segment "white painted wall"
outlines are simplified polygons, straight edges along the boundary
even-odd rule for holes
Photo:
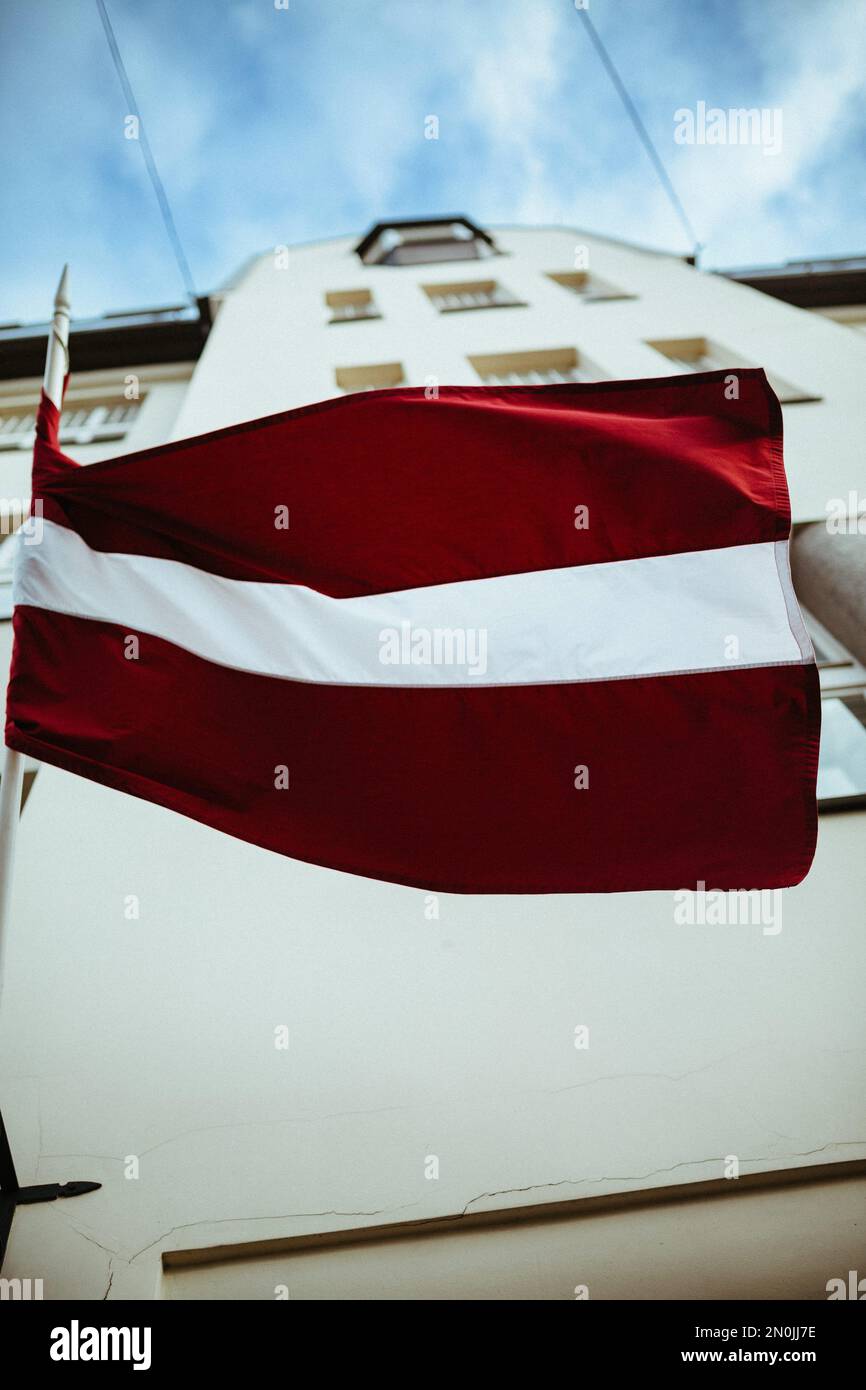
[[[335,367],[401,361],[409,384],[424,385],[428,376],[450,384],[479,384],[468,354],[575,346],[614,378],[663,377],[676,369],[644,340],[707,337],[823,399],[784,406],[785,452],[795,521],[825,518],[828,498],[846,497],[849,489],[862,484],[866,405],[866,340],[842,326],[715,275],[698,272],[677,258],[644,252],[570,230],[503,230],[495,235],[504,255],[484,260],[409,267],[365,267],[352,250],[356,240],[347,238],[292,249],[287,268],[280,268],[273,252],[263,255],[227,297],[198,366],[174,432],[178,438],[336,395]],[[439,314],[420,285],[495,278],[527,303],[527,307]],[[637,298],[586,305],[544,273],[574,269],[576,247],[587,247],[590,270]],[[383,318],[330,325],[324,296],[329,290],[372,289]]]
[[[676,926],[671,894],[574,897],[441,897],[439,921],[426,920],[424,894],[285,860],[159,809],[44,766],[24,814],[0,1039],[4,1104],[23,1174],[47,1180],[89,1176],[106,1184],[96,1196],[18,1215],[10,1260],[12,1272],[45,1278],[47,1296],[102,1297],[113,1273],[112,1296],[147,1296],[157,1288],[160,1250],[247,1240],[721,1176],[725,1155],[739,1155],[744,1171],[866,1156],[863,1110],[863,817],[853,814],[823,819],[817,863],[804,884],[783,894],[782,931]],[[290,1027],[290,1050],[274,1049],[274,1028]],[[128,894],[140,896],[140,921],[124,917]],[[572,1045],[577,1024],[590,1027],[589,1050]],[[80,1231],[83,1259],[70,1258],[70,1231]],[[140,1177],[124,1177],[128,1155],[140,1156]],[[430,1154],[439,1158],[439,1179],[424,1176]]]
[[[866,1156],[863,1106],[866,859],[862,813],[823,818],[817,860],[805,883],[782,894],[782,930],[677,926],[672,894],[479,898],[441,895],[439,920],[427,920],[425,894],[285,860],[154,807],[44,766],[23,817],[0,1038],[2,1098],[23,1179],[101,1179],[99,1194],[18,1213],[6,1274],[44,1278],[47,1298],[184,1296],[160,1281],[160,1252],[721,1176],[726,1154],[750,1171]],[[766,343],[775,371],[828,393],[826,402],[787,410],[790,468],[806,513],[821,516],[828,489],[857,487],[863,406],[852,382],[866,346],[844,329],[660,258],[592,242],[592,268],[640,297],[635,303],[585,306],[539,276],[540,269],[569,269],[576,233],[505,233],[510,257],[476,264],[365,272],[343,242],[298,251],[287,273],[262,260],[225,304],[172,432],[178,437],[333,394],[333,365],[403,359],[410,379],[473,380],[465,352],[574,344],[621,376],[668,371],[639,344],[640,335],[712,334],[759,362]],[[416,282],[461,279],[497,277],[534,306],[439,318]],[[811,1279],[832,1278],[851,1231],[851,1204],[830,1194],[817,1228],[792,1213],[800,1242],[812,1242]],[[744,1268],[740,1297],[784,1287],[792,1240],[780,1236],[771,1199],[749,1198],[749,1222],[773,1252],[766,1277]],[[374,284],[386,317],[381,323],[324,326],[323,291]],[[655,1218],[614,1221],[605,1290],[635,1287],[626,1251],[657,1241]],[[568,1264],[542,1234],[522,1275],[508,1270],[502,1286],[522,1297],[559,1296],[534,1270],[545,1248],[564,1279]],[[670,1227],[668,1264],[680,1282],[691,1277],[702,1237],[688,1219]],[[238,1264],[208,1287],[211,1297],[260,1297],[258,1275]],[[469,1273],[471,1236],[450,1257],[453,1278],[474,1297]],[[274,1049],[274,1027],[290,1027],[290,1050]],[[797,420],[824,419],[820,445]],[[578,1024],[590,1026],[589,1050],[573,1047]],[[129,894],[140,898],[140,920],[125,917]],[[329,1277],[302,1286],[314,1297],[329,1289]],[[840,1241],[812,1239],[830,1221]],[[426,1177],[429,1156],[439,1157],[439,1178]],[[127,1178],[129,1156],[138,1156],[139,1177]],[[432,1287],[425,1271],[408,1293]],[[401,1265],[380,1276],[391,1287]]]

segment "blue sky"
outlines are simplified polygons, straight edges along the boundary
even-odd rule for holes
[[[106,0],[199,292],[215,288],[254,252],[285,243],[362,230],[379,216],[460,211],[488,223],[557,223],[683,252],[688,244],[569,0],[292,0],[285,11],[269,0]],[[590,0],[590,13],[648,126],[705,248],[705,265],[730,266],[866,252],[866,14],[860,0]],[[181,301],[183,289],[136,142],[124,139],[125,103],[115,75],[94,0],[1,0],[0,22],[4,78],[0,95],[0,173],[7,212],[0,225],[0,321],[44,319],[63,260],[71,264],[76,314]],[[674,111],[703,101],[709,106],[780,108],[783,149],[773,156],[756,147],[676,144]],[[439,140],[423,138],[428,115],[439,118]]]

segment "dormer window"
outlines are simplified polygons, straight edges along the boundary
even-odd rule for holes
[[[483,259],[498,253],[491,236],[465,217],[439,218],[394,220],[375,224],[355,249],[363,264],[397,266],[427,264],[449,261]]]

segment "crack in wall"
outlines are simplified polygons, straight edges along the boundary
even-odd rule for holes
[[[416,1111],[422,1108],[423,1101],[412,1105],[388,1106],[281,1117],[273,1120],[241,1120],[197,1127],[175,1133],[158,1143],[137,1151],[140,1158],[194,1135],[235,1129],[274,1128],[284,1125],[309,1124],[344,1118]],[[608,1082],[628,1080],[662,1080],[678,1082],[703,1073],[746,1052],[752,1052],[761,1044],[749,1043],[699,1066],[680,1073],[646,1072],[625,1072],[601,1076],[559,1087],[542,1088],[528,1093],[542,1095],[558,1095]],[[44,1152],[42,1146],[42,1116],[40,1102],[39,1117],[39,1159],[79,1159],[119,1163],[125,1162],[125,1155],[71,1152]],[[740,1109],[764,1129],[782,1139],[791,1141],[794,1137],[776,1130],[760,1121],[737,1100]],[[840,1055],[866,1051],[866,1047],[849,1048],[824,1048],[819,1051]],[[502,1100],[513,1094],[525,1095],[526,1091],[500,1093]],[[22,1079],[40,1083],[40,1077],[28,1076]]]
[[[245,1222],[277,1222],[331,1217],[354,1218],[385,1216],[418,1207],[424,1199],[419,1199],[414,1202],[374,1209],[356,1210],[331,1209],[257,1216],[236,1216],[221,1218],[207,1218],[173,1226],[133,1254],[126,1256],[113,1252],[85,1233],[71,1219],[66,1222],[75,1232],[112,1256],[110,1267],[119,1258],[129,1268],[144,1254],[171,1238],[177,1231]],[[639,1182],[686,1167],[695,1167],[724,1161],[724,1155],[714,1155],[707,1158],[686,1160],[645,1173],[625,1175],[605,1175],[576,1179],[565,1179],[483,1192],[468,1200],[460,1211],[430,1216],[435,1220],[459,1222],[479,1201],[556,1189],[564,1186],[577,1187],[589,1184]],[[744,1163],[777,1163],[781,1160],[813,1156],[831,1149],[849,1146],[866,1147],[866,1138],[847,1141],[834,1141],[815,1148],[778,1155],[746,1156],[740,1160]],[[110,1289],[114,1276],[113,1270],[108,1284]]]
[[[235,1224],[241,1222],[269,1221],[274,1222],[306,1218],[337,1217],[364,1217],[379,1216],[407,1210],[419,1205],[422,1199],[413,1202],[379,1209],[356,1211],[329,1210],[325,1211],[289,1213],[272,1216],[242,1217],[229,1217],[212,1220],[208,1218],[194,1222],[180,1224],[159,1236],[128,1259],[129,1266],[142,1255],[159,1243],[170,1238],[176,1231],[194,1228],[198,1226],[209,1225]]]
[[[596,1183],[645,1181],[660,1174],[673,1172],[682,1167],[702,1166],[709,1163],[724,1163],[725,1155],[715,1155],[708,1158],[699,1160],[688,1160],[637,1175],[619,1175],[560,1180],[552,1183],[534,1184],[524,1187],[502,1189],[481,1193],[466,1204],[459,1215],[465,1215],[476,1202],[504,1195],[514,1195],[567,1185],[576,1187],[590,1183]],[[866,1140],[835,1141],[813,1149],[777,1155],[746,1156],[741,1159],[741,1163],[760,1163],[777,1162],[781,1158],[794,1158],[810,1156],[837,1147],[866,1145]],[[687,1185],[683,1183],[683,1191],[687,1192]]]
[[[142,1158],[183,1139],[196,1135],[227,1130],[266,1128],[275,1128],[283,1125],[308,1124],[342,1118],[382,1114],[417,1109],[417,1106],[389,1106],[370,1109],[340,1111],[297,1116],[288,1116],[272,1120],[241,1120],[197,1127],[175,1133],[154,1145],[137,1151],[137,1156]],[[121,1163],[125,1161],[125,1156],[102,1153],[61,1153],[53,1152],[42,1154],[46,1159],[89,1159],[107,1162]]]

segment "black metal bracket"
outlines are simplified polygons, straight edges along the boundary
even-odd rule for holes
[[[23,1187],[19,1185],[11,1149],[2,1116],[0,1111],[0,1270],[3,1264],[15,1210],[17,1206],[45,1202],[82,1195],[99,1189],[101,1184],[93,1181],[79,1180],[62,1183],[37,1184]]]

